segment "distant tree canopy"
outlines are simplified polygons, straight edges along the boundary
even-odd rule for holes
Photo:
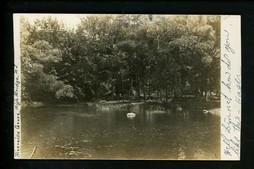
[[[63,23],[54,18],[50,17],[30,23],[24,18],[21,18],[21,52],[22,74],[22,100],[50,102],[59,101],[69,102],[82,101],[92,101],[98,99],[114,100],[119,99],[150,99],[157,98],[166,101],[170,98],[180,97],[187,94],[205,98],[206,92],[213,92],[218,93],[220,89],[220,16],[162,16],[140,15],[91,15],[82,18],[80,23],[76,29],[69,29],[65,27]]]

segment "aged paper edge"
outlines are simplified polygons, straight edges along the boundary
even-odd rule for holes
[[[241,116],[241,17],[238,15],[222,15],[221,18],[221,160],[240,160],[240,154]]]
[[[240,156],[241,114],[241,17],[238,15],[221,15],[221,160],[240,160]],[[13,14],[14,38],[14,106],[13,104],[14,112],[14,159],[20,159],[21,137],[21,117],[20,113],[21,105],[21,72],[20,49],[20,16],[25,14]]]
[[[14,103],[13,107],[14,111],[14,158],[16,159],[20,159],[21,147],[21,117],[20,113],[21,107],[21,68],[20,51],[21,53],[20,44],[20,16],[14,15],[13,16],[13,25],[14,31],[13,29],[14,37],[14,63]]]

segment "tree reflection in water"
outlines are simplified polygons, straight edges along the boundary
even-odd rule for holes
[[[130,120],[125,116],[129,111],[125,109],[111,110],[95,110],[83,105],[72,105],[64,107],[58,106],[35,108],[27,108],[22,110],[22,158],[30,158],[34,146],[38,146],[33,158],[57,158],[62,159],[66,158],[91,159],[178,159],[220,159],[220,117],[217,115],[205,115],[192,108],[185,108],[182,113],[178,114],[170,109],[164,109],[156,107],[139,109],[136,113],[136,117]]]

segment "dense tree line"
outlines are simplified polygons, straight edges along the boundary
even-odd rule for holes
[[[66,26],[55,18],[50,17],[38,20],[33,23],[28,22],[25,18],[21,18],[21,47],[22,79],[22,96],[23,100],[48,102],[59,101],[69,102],[70,101],[93,101],[99,99],[113,100],[120,99],[161,99],[167,102],[169,98],[176,98],[187,94],[198,97],[205,98],[208,92],[213,92],[218,93],[220,86],[220,16],[180,16],[126,15],[90,15],[82,18],[80,23],[77,27],[72,29],[65,27]]]

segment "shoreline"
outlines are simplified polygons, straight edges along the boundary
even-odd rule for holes
[[[86,106],[99,110],[110,111],[108,110],[126,109],[131,112],[134,110],[136,110],[141,107],[151,106],[155,106],[159,109],[165,110],[168,109],[174,109],[177,107],[187,108],[191,106],[191,107],[195,107],[198,110],[207,110],[212,114],[217,114],[219,113],[213,113],[219,111],[212,111],[215,110],[220,109],[220,103],[218,100],[214,101],[192,100],[183,100],[172,102],[165,103],[165,102],[154,100],[147,100],[146,102],[137,100],[129,101],[131,100],[115,100],[111,101],[101,100],[100,101],[90,102],[69,103],[65,103],[51,104],[40,102],[32,102],[24,104],[22,102],[22,108],[31,108],[54,107],[58,107],[63,106],[61,107],[76,106]]]

